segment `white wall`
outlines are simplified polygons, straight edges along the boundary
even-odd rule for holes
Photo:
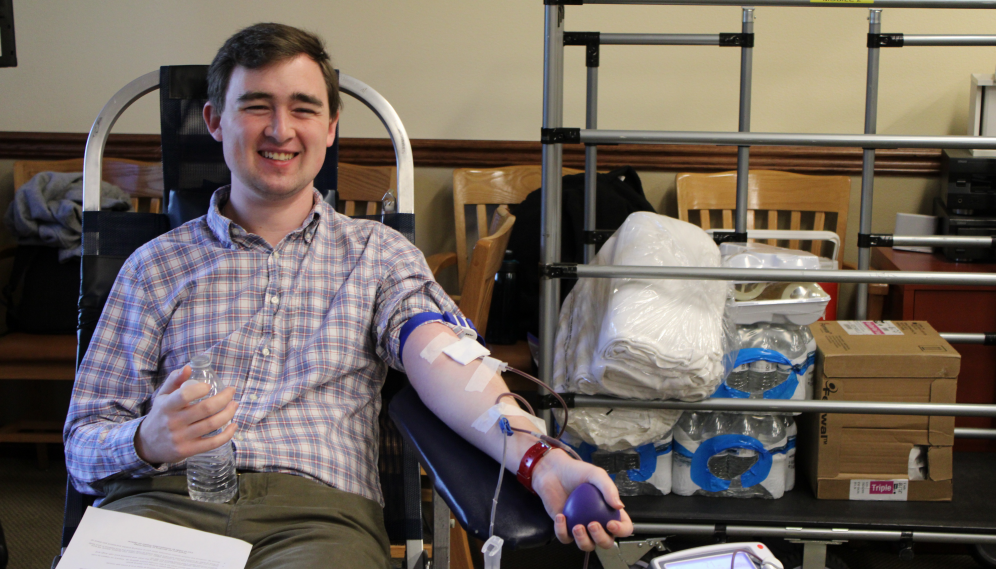
[[[238,28],[259,21],[278,21],[314,30],[325,37],[338,67],[378,89],[394,104],[413,138],[537,140],[541,117],[543,8],[539,0],[402,2],[379,0],[288,0],[273,2],[237,0],[97,1],[35,0],[14,2],[19,68],[0,70],[0,131],[85,132],[108,96],[131,79],[163,64],[208,63],[221,42]],[[862,132],[866,58],[867,8],[762,8],[757,9],[752,127],[759,132]],[[604,128],[719,130],[736,129],[740,52],[736,48],[607,46],[602,48],[600,125]],[[884,133],[961,134],[965,128],[969,74],[994,71],[993,48],[908,48],[882,50],[879,131]],[[739,32],[739,7],[600,6],[567,7],[567,31],[694,33]],[[994,11],[889,9],[883,13],[883,32],[918,33],[991,33],[996,27]],[[584,73],[583,48],[568,48],[565,125],[583,124]],[[156,102],[149,100],[123,116],[115,132],[157,133]],[[353,137],[383,136],[380,125],[358,103],[347,107],[342,134]]]

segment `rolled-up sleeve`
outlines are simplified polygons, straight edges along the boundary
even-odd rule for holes
[[[399,351],[401,327],[413,316],[427,312],[459,314],[459,309],[450,297],[434,279],[422,253],[404,237],[395,232],[384,230],[383,235],[383,248],[386,270],[377,297],[374,317],[378,356],[398,371],[404,371]]]
[[[77,374],[63,435],[65,444],[67,470],[75,487],[83,493],[100,494],[95,482],[114,477],[132,477],[145,476],[167,470],[168,464],[156,468],[143,461],[135,452],[134,437],[157,387],[159,350],[165,319],[159,312],[149,293],[148,284],[141,279],[142,269],[134,254],[121,269],[106,303],[100,320]]]

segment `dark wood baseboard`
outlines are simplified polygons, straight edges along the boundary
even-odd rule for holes
[[[599,167],[609,169],[628,165],[643,171],[723,171],[736,169],[737,147],[692,145],[606,145],[598,147]],[[516,164],[540,164],[542,145],[538,142],[516,141],[416,139],[411,141],[416,167],[495,167]],[[811,147],[775,147],[752,147],[750,157],[750,168],[781,170],[814,174],[861,174],[862,150],[857,148]],[[0,159],[57,159],[82,157],[87,134],[82,133],[0,132]],[[940,174],[941,151],[934,149],[883,149],[876,152],[875,173],[882,175],[904,175],[931,176]],[[394,163],[393,147],[388,139],[343,138],[340,143],[340,160],[362,165],[390,165]],[[158,135],[128,134],[111,134],[104,156],[150,161],[161,160],[160,139]],[[580,168],[584,165],[584,146],[564,145],[564,166]]]

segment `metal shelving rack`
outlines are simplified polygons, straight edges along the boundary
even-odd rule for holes
[[[916,284],[996,285],[996,274],[869,271],[870,247],[897,245],[995,247],[996,237],[902,236],[871,233],[875,150],[879,148],[927,148],[996,149],[996,137],[892,135],[876,135],[880,49],[907,46],[996,46],[996,35],[912,35],[881,32],[882,8],[933,8],[996,9],[993,0],[875,0],[869,14],[868,53],[864,134],[753,133],[750,129],[750,116],[754,7],[742,7],[741,32],[713,34],[631,34],[564,31],[565,5],[612,4],[742,6],[737,0],[545,0],[543,117],[542,126],[542,183],[540,295],[540,375],[547,382],[552,376],[560,293],[559,280],[565,278],[651,278],[858,283],[857,319],[867,317],[867,283]],[[774,271],[718,268],[591,266],[560,262],[561,175],[564,143],[586,144],[585,261],[592,259],[596,245],[607,236],[595,228],[595,178],[598,144],[687,144],[736,145],[738,149],[735,231],[723,234],[718,240],[740,242],[747,241],[747,178],[750,146],[760,145],[861,147],[863,155],[858,271]],[[604,45],[696,45],[741,48],[741,71],[738,132],[705,132],[606,130],[597,128],[599,46]],[[610,397],[573,396],[574,406],[621,406],[734,411],[874,413],[996,417],[996,405],[875,403],[869,402],[743,400],[711,400],[693,403],[673,401],[621,401]],[[587,85],[585,129],[563,127],[563,74],[565,45],[586,47]],[[822,567],[826,544],[841,535],[830,531],[744,527],[740,535],[763,535],[795,538],[805,542],[804,568]],[[996,545],[996,535],[918,532],[916,540]],[[814,3],[808,0],[757,0],[752,6],[869,7],[869,1],[847,0]],[[996,334],[942,333],[950,342],[996,344]],[[996,429],[955,429],[955,436],[969,438],[996,438]],[[898,532],[851,532],[851,539],[900,539]],[[636,523],[637,533],[675,531],[676,525]],[[692,533],[710,532],[709,526],[685,526]]]

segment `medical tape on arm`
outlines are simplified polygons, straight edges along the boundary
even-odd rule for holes
[[[500,402],[483,413],[472,425],[474,428],[483,433],[487,433],[495,424],[501,416],[521,416],[525,417],[531,421],[538,432],[542,433],[546,433],[547,429],[545,421],[528,413],[517,406],[506,402]]]
[[[425,347],[420,354],[420,357],[425,360],[431,365],[442,352],[447,347],[458,342],[457,338],[451,335],[444,333],[440,333],[431,341]]]
[[[483,391],[488,382],[499,372],[507,369],[507,364],[497,359],[486,356],[472,375],[465,389],[466,391],[479,392]]]
[[[471,362],[479,358],[490,355],[490,351],[471,338],[467,337],[461,339],[457,342],[445,347],[442,352],[455,361],[463,365],[467,365]]]

